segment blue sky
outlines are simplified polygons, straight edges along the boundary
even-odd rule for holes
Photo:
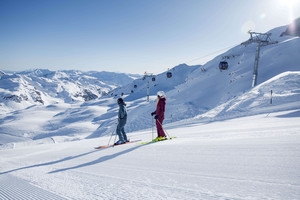
[[[160,73],[181,63],[194,64],[203,64],[217,55],[212,53],[241,43],[249,38],[247,31],[251,29],[257,32],[265,32],[279,26],[286,25],[299,16],[300,10],[300,0],[150,0],[19,0],[0,0],[0,70],[16,70],[16,71],[39,68],[45,68],[53,70],[76,69],[86,71],[90,70],[123,72],[130,73]]]

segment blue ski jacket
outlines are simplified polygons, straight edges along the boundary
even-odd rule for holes
[[[123,102],[119,104],[119,107],[118,120],[120,123],[122,120],[123,124],[125,122],[126,124],[127,118],[127,113],[126,104]]]

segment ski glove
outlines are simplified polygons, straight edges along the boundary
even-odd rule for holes
[[[156,112],[153,112],[152,111],[151,116],[155,115]]]
[[[157,115],[153,118],[158,119],[160,117]]]

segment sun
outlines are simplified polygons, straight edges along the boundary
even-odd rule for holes
[[[299,2],[299,0],[279,0],[280,4],[284,6],[289,6],[289,7],[293,6]]]
[[[297,5],[298,4],[300,3],[300,0],[279,0],[279,1],[281,5],[282,6],[287,8],[289,13],[289,21],[291,22],[293,21],[295,16],[294,15],[294,9]]]

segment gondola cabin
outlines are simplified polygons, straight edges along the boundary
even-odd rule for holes
[[[172,73],[171,72],[167,72],[167,78],[172,78]]]
[[[221,61],[219,64],[219,69],[222,70],[227,70],[228,68],[228,63],[225,61]]]

